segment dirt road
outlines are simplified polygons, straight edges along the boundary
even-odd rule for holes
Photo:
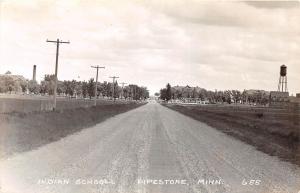
[[[273,192],[296,193],[300,190],[300,169],[296,166],[279,160],[256,150],[252,147],[228,136],[202,123],[153,102],[128,112],[115,116],[100,124],[64,138],[59,141],[46,145],[36,150],[16,155],[7,159],[0,161],[0,192],[7,193],[93,193],[99,192],[124,193],[138,192],[165,193],[185,193],[189,192],[202,193],[209,192],[232,193],[236,192],[243,193],[269,193]]]

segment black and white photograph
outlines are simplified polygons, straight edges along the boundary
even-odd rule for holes
[[[211,0],[0,0],[0,193],[300,193],[300,1],[278,0],[271,1]]]

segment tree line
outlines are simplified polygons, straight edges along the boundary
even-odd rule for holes
[[[137,100],[141,100],[149,98],[149,92],[146,87],[140,86],[133,84],[128,85],[123,88],[117,84],[118,82],[113,83],[105,81],[97,84],[97,91],[95,94],[95,88],[96,84],[95,80],[92,78],[87,81],[66,80],[62,81],[58,80],[57,89],[57,94],[61,96],[71,97],[75,97],[90,98],[97,96],[98,97],[120,98]],[[55,75],[45,75],[43,79],[40,84],[38,82],[31,80],[15,80],[10,76],[5,76],[0,79],[0,93],[7,93],[16,92],[20,91],[25,93],[27,91],[32,94],[49,95],[54,95]],[[114,88],[114,97],[113,94],[113,86]]]
[[[198,87],[182,86],[175,86],[173,87],[168,83],[165,88],[161,88],[159,95],[160,99],[167,101],[171,100],[192,101],[190,102],[202,101],[206,101],[210,103],[229,103],[227,104],[236,103],[249,104],[253,103],[258,104],[265,105],[269,103],[269,94],[267,91],[259,90],[245,90],[241,91],[237,90],[211,91],[203,88]]]

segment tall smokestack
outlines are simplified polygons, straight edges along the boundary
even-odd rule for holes
[[[36,65],[34,65],[33,68],[33,76],[32,80],[35,81],[36,81]]]

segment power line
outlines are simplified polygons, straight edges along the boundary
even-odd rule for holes
[[[91,66],[92,68],[96,68],[97,69],[96,72],[96,80],[95,91],[94,106],[96,106],[96,105],[97,101],[96,103],[97,99],[97,91],[98,77],[98,72],[99,68],[103,68],[103,69],[106,67],[101,67],[97,65],[98,66]]]
[[[57,80],[58,67],[58,63],[59,49],[59,45],[65,43],[65,44],[69,44],[70,43],[69,41],[65,42],[67,41],[62,41],[58,39],[56,41],[52,41],[47,39],[46,42],[56,43],[56,57],[55,72],[55,81],[54,90],[53,105],[53,110],[57,109],[56,108],[56,98],[57,90],[57,86],[58,78]]]
[[[113,92],[112,91],[113,96],[113,100],[115,101],[115,79],[119,78],[120,77],[113,76],[108,78],[112,78],[113,80],[113,88],[112,86]]]

